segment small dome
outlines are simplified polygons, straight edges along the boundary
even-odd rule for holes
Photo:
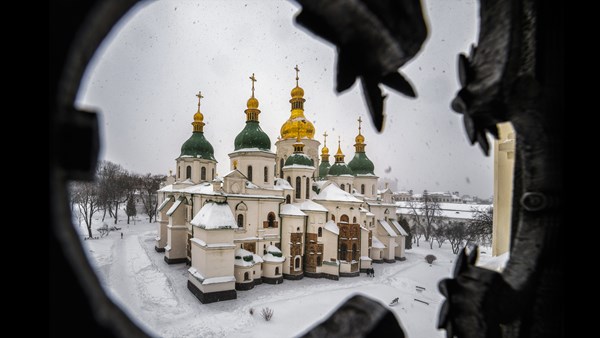
[[[285,166],[296,165],[313,166],[313,160],[308,156],[302,153],[294,153],[286,159],[284,167]]]
[[[263,150],[270,150],[271,142],[268,136],[260,127],[258,121],[247,121],[245,126],[243,130],[239,133],[235,139],[234,144],[235,150],[250,148],[257,148]]]
[[[320,165],[319,166],[319,178],[325,179],[328,174],[329,170],[331,166],[329,162],[327,161],[321,161]]]
[[[289,118],[282,126],[280,131],[282,139],[296,139],[299,133],[301,138],[314,139],[315,130],[314,126],[310,121],[303,117],[295,118]],[[297,130],[300,129],[300,132]]]
[[[355,139],[355,142],[360,144],[365,142],[364,141],[365,139],[363,135],[359,134],[358,134]]]
[[[328,175],[336,176],[347,175],[353,175],[352,171],[346,164],[342,162],[343,163],[335,163],[331,166],[329,170]]]
[[[215,161],[214,154],[214,150],[212,146],[204,136],[204,134],[195,132],[181,147],[181,152],[180,156],[188,156],[205,159],[211,160]]]
[[[328,147],[324,146],[322,149],[322,150],[321,154],[323,155],[327,155],[329,154],[329,150]]]
[[[292,98],[302,98],[304,95],[304,91],[301,87],[297,86],[291,90],[291,94]]]
[[[247,104],[247,108],[250,109],[257,109],[259,105],[259,104],[258,100],[254,97],[252,97],[248,99]]]
[[[374,175],[374,165],[372,161],[368,158],[364,152],[357,152],[352,160],[347,164],[352,171],[354,175],[365,175],[369,174]]]
[[[194,114],[193,119],[194,117],[194,122],[203,122],[204,117],[202,113],[199,111],[198,111]]]

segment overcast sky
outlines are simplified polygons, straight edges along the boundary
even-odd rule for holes
[[[457,191],[486,198],[493,193],[493,158],[484,156],[478,148],[469,145],[463,129],[461,117],[448,107],[458,88],[456,68],[457,53],[468,51],[477,35],[477,2],[473,0],[435,0],[423,1],[430,31],[421,53],[403,69],[419,94],[418,99],[410,99],[384,88],[389,95],[385,103],[386,118],[384,131],[378,134],[373,127],[358,82],[348,91],[338,96],[334,91],[336,57],[334,47],[297,26],[293,20],[300,7],[295,2],[261,1],[167,1],[145,2],[135,7],[111,33],[97,53],[89,67],[78,97],[78,105],[99,110],[103,140],[101,156],[138,173],[167,173],[174,168],[182,143],[191,136],[191,121],[197,105],[196,92],[203,91],[202,110],[205,117],[205,135],[215,148],[215,156],[218,162],[217,174],[229,171],[228,153],[233,151],[233,139],[244,126],[246,102],[250,95],[250,74],[256,73],[256,96],[260,102],[260,124],[274,145],[282,125],[290,115],[290,91],[295,85],[294,65],[300,66],[300,85],[305,91],[305,116],[314,123],[319,142],[325,129],[329,135],[328,146],[334,153],[340,136],[347,163],[353,158],[358,115],[362,116],[367,155],[374,161],[376,174],[397,181],[398,189],[441,191]]]

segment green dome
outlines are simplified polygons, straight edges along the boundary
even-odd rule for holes
[[[370,174],[374,175],[374,165],[364,152],[357,152],[352,160],[348,164],[349,167],[355,175],[365,175]]]
[[[329,162],[327,161],[322,161],[319,167],[319,178],[325,178],[327,175],[331,166]]]
[[[328,175],[336,176],[347,175],[353,175],[352,171],[351,170],[345,163],[341,162],[342,163],[334,163],[329,170]]]
[[[294,153],[286,159],[285,164],[284,166],[297,165],[312,166],[314,165],[314,161],[308,156],[302,153]]]
[[[257,148],[263,150],[270,150],[271,143],[269,138],[265,132],[261,129],[258,121],[247,121],[245,126],[243,130],[239,133],[235,139],[234,144],[235,150],[238,150],[248,148]]]
[[[215,161],[214,154],[214,150],[212,146],[204,136],[203,132],[194,132],[190,138],[182,145],[180,157],[187,156],[211,160]]]

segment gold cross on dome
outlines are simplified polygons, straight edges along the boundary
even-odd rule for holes
[[[198,108],[200,108],[201,103],[201,99],[205,97],[203,96],[202,95],[200,90],[195,96],[198,97]]]
[[[324,146],[326,146],[326,139],[328,135],[326,131],[325,131],[323,135],[324,137]]]
[[[300,69],[299,68],[297,64],[294,69],[295,69],[296,73],[296,86],[298,86],[299,74]]]
[[[359,117],[357,121],[359,122],[359,135],[361,132],[361,126],[362,120],[360,116]]]
[[[255,89],[254,84],[257,80],[254,73],[253,72],[251,77],[248,78],[252,81],[252,97],[254,97],[254,93]]]

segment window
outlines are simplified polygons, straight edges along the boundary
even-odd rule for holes
[[[286,197],[286,204],[290,204],[291,202],[291,196],[288,194]]]
[[[352,246],[352,259],[355,261],[359,260],[358,259],[358,255],[357,246],[358,245],[354,244]]]
[[[250,181],[254,180],[252,179],[253,173],[252,166],[249,165],[247,168],[247,177],[249,181]]]
[[[344,243],[342,243],[340,247],[340,253],[339,260],[346,260],[347,252],[347,245]]]
[[[372,190],[371,188],[372,192],[372,195],[375,195],[375,187],[376,186],[372,185]]]
[[[318,237],[322,237],[322,227],[319,227],[318,230]]]
[[[280,171],[280,177],[283,178],[283,171],[282,169],[284,165],[284,159],[282,159],[284,158],[280,159],[280,167],[279,165]],[[288,180],[289,182],[289,177]]]
[[[317,261],[316,259],[317,263],[317,266],[322,266],[322,257],[318,256],[317,257]]]
[[[351,185],[349,182],[348,187],[348,192],[351,193],[352,193],[351,189]]]
[[[275,275],[279,275],[280,274],[279,269],[279,267],[276,267],[275,270]]]
[[[331,216],[331,220],[334,221],[335,221],[335,215],[332,214]]]
[[[307,177],[306,180],[306,184],[305,189],[306,193],[304,194],[306,194],[305,198],[308,199],[310,198],[310,177]]]
[[[361,194],[363,194],[364,196],[365,192],[365,185],[363,184],[361,184]]]
[[[204,180],[202,181],[206,180],[206,169],[205,167],[201,167],[201,180]]]
[[[192,170],[191,166],[188,165],[186,168],[186,179],[190,179],[191,177],[191,170]]]
[[[301,177],[297,176],[299,177],[296,177],[296,185],[295,183],[296,192],[295,196],[297,199],[301,198]]]
[[[211,173],[211,180],[214,180],[215,178],[215,170],[216,169],[212,168]]]
[[[353,223],[357,223],[357,218],[355,217],[353,217]]]
[[[244,218],[243,214],[238,214],[237,219],[237,224],[239,228],[243,228],[244,226]]]
[[[273,228],[276,227],[275,224],[275,214],[272,212],[271,211],[268,215],[268,226],[269,228]]]
[[[269,177],[269,173],[268,168],[266,165],[264,168],[264,181],[265,183],[269,182],[268,175]]]
[[[344,222],[348,223],[349,221],[349,216],[345,214],[343,214],[340,218],[340,222]]]
[[[300,269],[300,257],[296,257],[295,259],[294,268],[297,269],[295,270]]]
[[[345,184],[341,184],[340,187],[340,189],[345,191]]]
[[[178,171],[177,176],[179,178],[181,178],[181,167],[178,167]]]
[[[246,281],[250,280],[249,273],[250,272],[245,272],[244,275],[244,280]]]
[[[289,175],[287,178],[288,183],[291,185],[291,178]]]

